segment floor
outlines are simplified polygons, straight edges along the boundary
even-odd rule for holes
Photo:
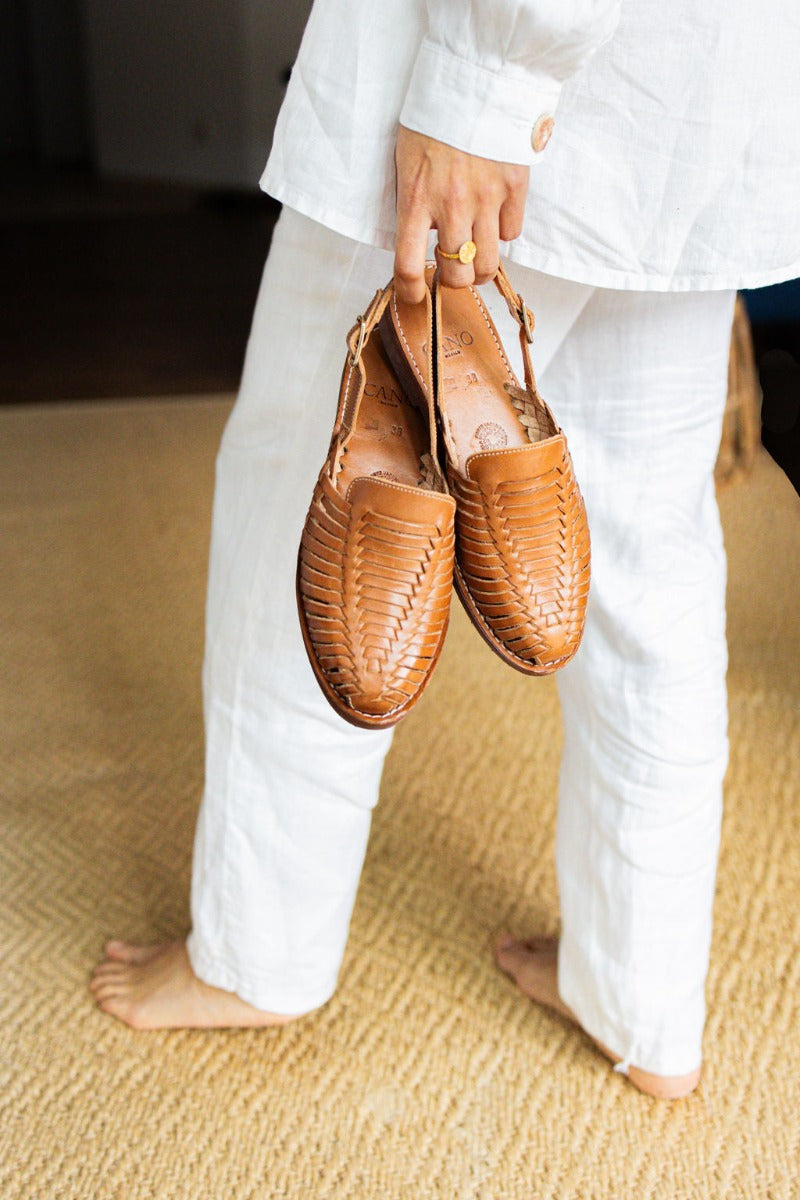
[[[798,499],[767,455],[720,497],[729,561],[731,752],[716,895],[703,1081],[692,1097],[667,1105],[637,1093],[573,1026],[528,1002],[493,965],[492,942],[499,930],[549,934],[558,929],[558,894],[553,857],[561,732],[555,680],[526,678],[493,655],[455,602],[444,652],[421,703],[398,727],[385,769],[337,995],[319,1011],[281,1029],[134,1031],[95,1007],[86,985],[107,936],[149,941],[186,936],[194,827],[204,771],[201,687],[204,599],[215,457],[231,398],[188,399],[0,408],[0,921],[4,959],[0,979],[0,1195],[3,1200],[743,1200],[797,1200],[800,1153],[800,849],[796,798],[800,769],[800,630],[792,565],[800,558]]]

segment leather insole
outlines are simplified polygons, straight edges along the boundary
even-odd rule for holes
[[[519,385],[480,296],[471,288],[451,288],[441,287],[442,330],[439,348],[441,385],[440,408],[455,449],[458,468],[463,471],[466,460],[473,454],[488,450],[521,447],[529,445],[529,440],[503,384]]]
[[[353,479],[365,476],[376,476],[410,486],[419,486],[422,474],[421,456],[429,450],[429,433],[424,415],[411,404],[403,393],[378,337],[371,337],[362,351],[362,361],[366,382],[355,425],[341,461],[340,490],[345,493]]]

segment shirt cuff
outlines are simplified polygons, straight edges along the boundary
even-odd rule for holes
[[[562,86],[561,82],[546,73],[507,67],[502,74],[459,57],[443,47],[426,39],[421,44],[400,116],[400,124],[470,154],[501,162],[529,165],[541,158]]]

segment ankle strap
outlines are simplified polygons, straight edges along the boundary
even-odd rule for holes
[[[528,308],[521,295],[515,292],[501,263],[494,278],[495,285],[505,300],[511,314],[517,320],[526,386],[530,392],[536,394],[536,383],[530,356],[530,346],[533,342],[534,318],[532,311]]]
[[[494,279],[495,285],[505,299],[511,315],[515,317],[528,344],[533,342],[534,317],[532,311],[528,309],[521,295],[515,292],[502,265],[500,265]]]
[[[361,361],[362,352],[389,301],[392,291],[392,281],[384,289],[378,289],[363,314],[358,316],[355,323],[348,333],[346,339],[348,351],[341,384],[338,410],[331,437],[346,437],[352,431],[366,380]]]

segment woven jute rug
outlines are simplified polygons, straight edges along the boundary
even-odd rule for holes
[[[552,931],[558,924],[553,852],[559,721],[554,681],[525,679],[494,659],[455,606],[446,652],[428,694],[399,730],[389,759],[337,996],[313,1017],[280,1030],[134,1032],[94,1007],[86,983],[107,935],[153,940],[186,933],[191,844],[203,770],[200,675],[205,578],[214,456],[230,400],[224,398],[0,412],[0,703],[2,1030],[0,1097],[0,1195],[6,1200],[467,1200],[787,1199],[800,1195],[800,828],[800,626],[797,613],[800,516],[792,488],[765,456],[750,477],[721,495],[730,560],[731,758],[716,905],[703,1085],[691,1098],[672,1104],[646,1099],[614,1072],[581,1032],[527,1002],[493,966],[490,948],[495,930]]]

